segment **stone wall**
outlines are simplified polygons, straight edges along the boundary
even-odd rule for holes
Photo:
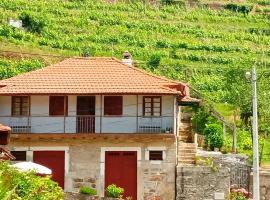
[[[230,186],[230,174],[228,168],[220,168],[215,172],[211,167],[195,166],[187,166],[183,167],[178,166],[177,169],[177,177],[176,181],[177,189],[177,194],[176,199],[179,200],[223,200],[227,198],[229,194]]]
[[[263,200],[269,200],[270,198],[270,170],[268,169],[266,170],[261,170],[260,173],[260,199]],[[251,173],[250,180],[251,180],[250,183],[250,190],[252,193],[252,175]]]
[[[231,185],[236,185],[240,187],[244,188],[248,190],[250,181],[249,176],[251,169],[248,162],[248,157],[243,155],[235,154],[222,154],[218,152],[198,151],[197,156],[198,157],[205,158],[212,158],[216,166],[220,166],[229,168],[230,170],[230,181]]]

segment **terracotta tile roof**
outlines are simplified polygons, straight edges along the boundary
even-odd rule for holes
[[[182,83],[166,79],[166,78],[156,76],[134,67],[129,66],[114,58],[68,58],[56,64],[34,71],[4,80],[0,81],[0,94],[4,95],[43,94],[167,94],[182,95],[185,93],[184,89],[186,85]]]
[[[15,160],[16,158],[7,150],[1,147],[0,148],[0,160]]]
[[[6,126],[2,124],[0,124],[0,135],[1,133],[1,132],[6,131],[11,131],[11,128],[8,126]]]

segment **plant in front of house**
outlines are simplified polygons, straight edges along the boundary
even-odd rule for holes
[[[220,124],[208,124],[204,131],[205,138],[206,137],[207,146],[212,150],[216,149],[214,148],[220,149],[223,145],[224,141],[224,137],[222,127]]]
[[[249,198],[250,194],[246,189],[242,188],[240,188],[232,186],[231,188],[230,199],[231,200],[251,200],[253,199]]]
[[[108,185],[106,189],[106,193],[107,197],[118,198],[122,198],[123,192],[124,194],[124,189],[120,187],[118,187],[114,184],[110,184],[112,185]]]
[[[13,167],[12,167],[6,162],[0,162],[0,199],[4,199],[9,200],[9,199],[16,200],[28,199],[39,200],[47,199],[54,200],[60,200],[64,199],[64,193],[62,189],[55,182],[50,179],[50,176],[42,177],[38,176],[32,172],[23,172],[19,171]]]
[[[85,186],[81,186],[80,188],[80,192],[81,194],[85,194],[90,196],[94,196],[98,194],[97,193],[96,190],[90,187]]]

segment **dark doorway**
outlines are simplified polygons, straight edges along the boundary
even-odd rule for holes
[[[77,96],[77,133],[95,133],[95,96]]]

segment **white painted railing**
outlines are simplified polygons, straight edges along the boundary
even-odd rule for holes
[[[20,117],[4,116],[0,116],[0,123],[10,126],[12,129],[12,133],[174,133],[174,124],[173,126],[174,121],[173,116],[150,117],[140,116],[94,116],[82,115],[80,116],[38,116]]]

